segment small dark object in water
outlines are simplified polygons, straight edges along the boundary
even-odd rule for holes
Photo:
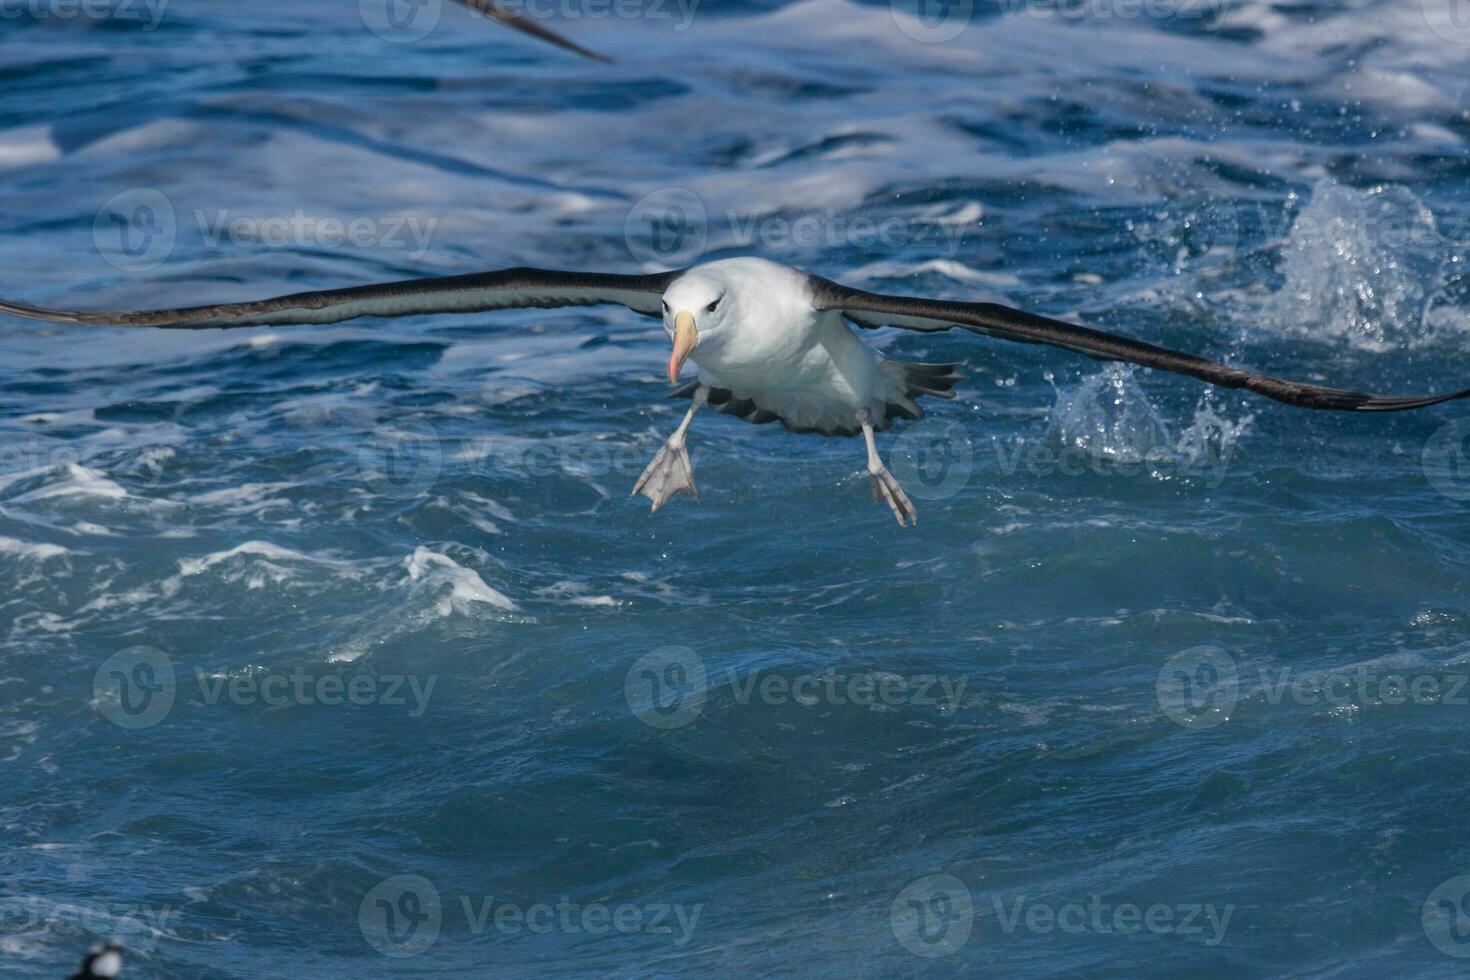
[[[118,977],[121,969],[123,947],[115,942],[109,942],[104,945],[95,947],[84,960],[80,970],[71,976],[68,980],[113,980]]]

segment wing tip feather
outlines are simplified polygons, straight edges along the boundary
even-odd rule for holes
[[[83,323],[87,322],[83,314],[74,312],[48,309],[23,304],[0,300],[0,313],[31,320],[61,323]]]

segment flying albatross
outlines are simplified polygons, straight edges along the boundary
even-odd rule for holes
[[[333,323],[355,318],[616,304],[661,320],[672,346],[666,373],[674,385],[686,360],[695,363],[698,377],[673,393],[693,400],[688,412],[634,486],[658,508],[681,490],[697,497],[685,436],[695,413],[704,405],[755,424],[779,421],[792,432],[864,438],[875,501],[886,502],[900,525],[917,523],[916,509],[879,456],[874,436],[897,420],[921,418],[920,397],[954,398],[955,365],[905,362],[881,356],[864,344],[853,329],[889,326],[925,332],[962,328],[1004,340],[1054,345],[1092,357],[1181,373],[1221,387],[1248,390],[1289,405],[1320,410],[1383,412],[1414,409],[1469,396],[1470,390],[1425,397],[1380,396],[1284,380],[1000,305],[887,295],[855,289],[761,258],[732,258],[659,274],[625,275],[520,268],[294,294],[259,301],[136,312],[70,312],[0,301],[0,313],[57,323],[186,329]]]

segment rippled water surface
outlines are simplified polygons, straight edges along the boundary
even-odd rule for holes
[[[690,434],[701,499],[678,498],[655,516],[628,489],[680,413],[660,376],[668,344],[658,325],[613,308],[352,322],[324,328],[153,333],[0,322],[0,975],[62,977],[95,937],[129,946],[124,977],[567,976],[1449,976],[1470,956],[1470,594],[1470,423],[1461,404],[1382,418],[1308,413],[1167,376],[967,335],[868,334],[895,357],[964,362],[960,398],[879,439],[921,512],[908,532],[870,499],[861,446],[701,415]],[[845,0],[666,6],[637,17],[556,16],[560,28],[618,63],[586,62],[446,7],[418,41],[351,0],[133,5],[102,18],[16,5],[0,27],[0,296],[84,308],[182,305],[519,264],[629,271],[757,253],[870,289],[1002,301],[1298,379],[1395,393],[1466,386],[1470,38],[1448,3],[975,4],[913,13]]]

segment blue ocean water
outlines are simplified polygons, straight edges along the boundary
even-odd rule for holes
[[[893,356],[964,362],[960,397],[879,441],[921,512],[906,532],[870,499],[860,442],[800,437],[707,414],[690,431],[700,501],[681,496],[656,515],[627,492],[683,408],[665,398],[663,331],[618,309],[536,311],[195,334],[0,324],[0,975],[63,977],[95,939],[120,938],[130,977],[562,976],[1439,977],[1463,973],[1470,955],[1470,593],[1470,420],[1461,404],[1382,418],[1308,413],[1161,375],[966,335],[871,334]],[[341,0],[262,5],[12,5],[0,30],[0,297],[89,308],[182,305],[519,264],[624,271],[754,253],[872,289],[1006,302],[1294,378],[1378,391],[1427,393],[1466,386],[1470,37],[1452,4],[1431,2],[962,3],[917,9],[844,1],[544,8],[563,31],[618,63],[584,61],[433,2],[407,11]]]

